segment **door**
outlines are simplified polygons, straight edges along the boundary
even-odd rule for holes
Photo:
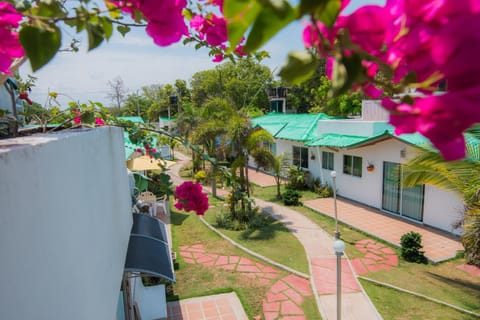
[[[424,186],[417,186],[410,188],[404,188],[401,186],[402,174],[402,169],[399,163],[385,162],[384,161],[383,180],[382,209],[398,215],[404,216],[414,220],[421,221],[423,220]]]

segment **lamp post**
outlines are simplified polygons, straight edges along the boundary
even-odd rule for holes
[[[341,320],[341,258],[345,249],[345,243],[341,240],[337,240],[334,242],[333,249],[334,249],[337,261],[337,290],[336,288],[337,294],[337,307],[336,305],[337,313],[337,320]]]
[[[335,227],[335,235],[334,233],[335,239],[340,239],[340,233],[338,227],[337,205],[336,188],[336,171],[332,171],[331,173],[333,190],[334,203],[334,207]]]

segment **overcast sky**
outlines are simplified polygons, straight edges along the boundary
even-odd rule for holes
[[[129,93],[134,92],[144,86],[152,84],[160,84],[173,83],[177,78],[189,81],[192,75],[199,71],[213,68],[218,64],[212,62],[206,50],[202,49],[197,51],[191,46],[185,46],[180,43],[167,47],[157,47],[145,33],[143,29],[135,29],[123,38],[117,34],[108,42],[87,53],[85,45],[81,45],[79,53],[59,52],[51,62],[33,74],[27,61],[20,69],[20,75],[31,74],[38,78],[37,82],[30,95],[33,100],[43,105],[50,89],[66,96],[58,99],[63,103],[73,100],[83,102],[90,100],[100,102],[107,106],[111,104],[107,96],[109,90],[108,81],[118,77],[122,78]],[[302,27],[301,23],[295,23],[282,32],[273,39],[263,48],[270,53],[271,59],[265,59],[262,63],[277,71],[284,62],[289,51],[302,49],[303,45],[301,39]],[[383,3],[385,0],[353,0],[349,7],[349,11],[363,3]],[[86,35],[80,34],[75,36],[84,43]],[[71,33],[72,29],[65,29]]]

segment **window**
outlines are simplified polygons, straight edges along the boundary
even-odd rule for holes
[[[322,167],[323,169],[334,170],[334,153],[330,152],[327,152],[323,151],[322,154]]]
[[[303,168],[308,168],[308,149],[306,148],[293,146],[293,165]]]
[[[263,142],[262,144],[263,146],[264,147],[271,151],[275,156],[276,154],[276,143]]]
[[[343,166],[343,173],[346,174],[355,176],[360,177],[362,176],[362,158],[360,157],[348,155],[344,155]]]

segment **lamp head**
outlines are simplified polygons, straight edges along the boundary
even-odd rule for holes
[[[336,178],[336,171],[331,171],[331,174],[330,174],[332,178]]]
[[[334,251],[337,253],[343,253],[345,249],[345,243],[341,240],[336,240],[333,245]]]

